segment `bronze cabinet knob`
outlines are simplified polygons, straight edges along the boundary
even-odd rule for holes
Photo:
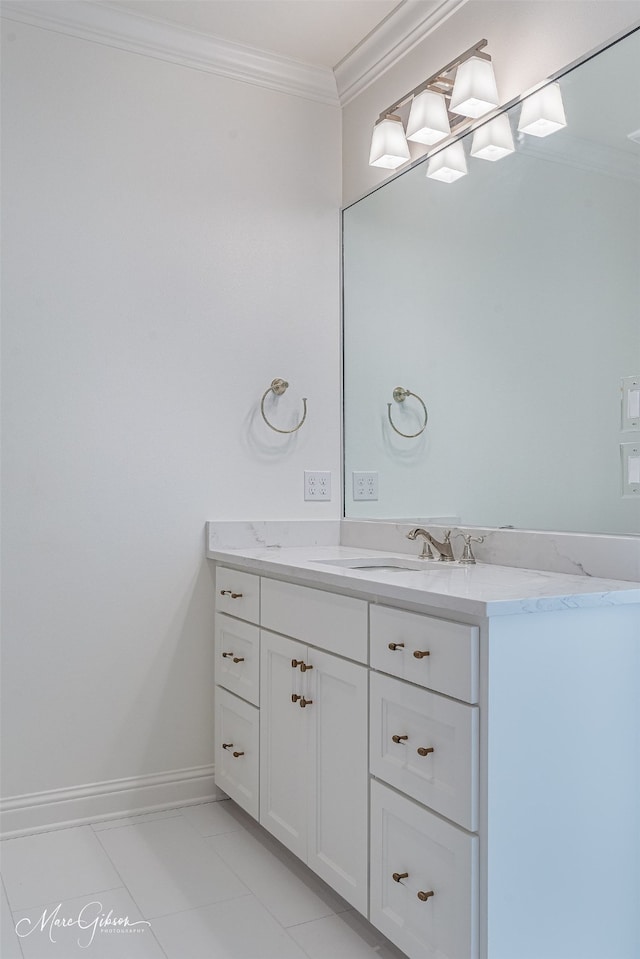
[[[397,744],[400,744],[405,741],[409,739],[408,735],[397,735],[397,734],[392,736],[392,741]]]
[[[303,708],[313,703],[313,701],[302,696],[300,699],[299,705],[302,709]]]
[[[295,693],[291,695],[291,700],[294,704],[299,701],[302,697],[298,694],[295,694]]]
[[[417,897],[419,900],[425,902],[436,894],[432,891],[420,891],[417,893]]]
[[[233,660],[233,662],[237,664],[238,663],[243,662],[245,661],[244,657],[235,657],[234,655]]]
[[[414,658],[419,659],[430,656],[430,651],[422,651],[418,650],[413,653]]]
[[[398,883],[403,879],[408,877],[409,876],[408,872],[399,873],[395,872],[392,875],[393,880],[397,883]]]
[[[229,595],[233,599],[242,598],[243,594],[241,593],[236,593],[228,589],[224,589],[219,591],[221,596]]]
[[[388,644],[388,648],[393,651],[400,649],[404,649],[404,643],[399,643],[391,642]]]
[[[433,747],[421,747],[417,749],[417,754],[423,757],[435,751]]]

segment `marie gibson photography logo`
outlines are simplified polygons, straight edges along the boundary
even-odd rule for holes
[[[76,927],[78,931],[77,943],[80,948],[89,948],[94,941],[96,934],[141,934],[151,925],[149,921],[143,920],[131,921],[128,916],[116,916],[113,909],[105,912],[101,901],[93,900],[81,908],[76,916],[61,916],[62,902],[50,910],[44,909],[41,915],[35,920],[25,917],[16,922],[15,931],[21,939],[36,933],[46,933],[53,944],[57,941],[53,934],[62,929]]]

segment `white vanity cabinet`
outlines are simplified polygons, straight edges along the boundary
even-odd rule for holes
[[[216,682],[215,725],[215,783],[254,818],[259,817],[259,653],[259,600],[260,578],[255,575],[219,566],[216,572],[215,674]]]
[[[370,769],[373,779],[371,785],[371,869],[370,920],[413,959],[477,959],[479,935],[479,838],[475,834],[479,827],[479,711],[478,702],[479,627],[390,607],[372,606],[370,612],[371,673],[370,680]]]
[[[367,668],[291,639],[261,630],[261,698],[262,718],[260,752],[260,823],[304,861],[352,905],[366,915],[368,895],[368,789]]]
[[[440,572],[418,589],[414,573],[400,587],[398,575],[327,574],[299,558],[299,551],[280,550],[277,560],[264,550],[256,560],[248,550],[246,570],[218,567],[216,639],[216,783],[307,864],[412,959],[639,959],[640,947],[640,590],[576,577],[488,567],[456,571],[445,590]]]
[[[366,601],[218,566],[216,579],[217,607],[215,634],[216,666],[216,722],[215,783],[363,914],[368,915],[368,605]]]

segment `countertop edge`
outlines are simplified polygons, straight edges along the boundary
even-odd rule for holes
[[[292,555],[304,552],[325,556],[330,552],[341,557],[368,556],[389,556],[389,552],[373,550],[326,546],[303,549],[292,547],[268,547],[258,550],[219,548],[206,550],[207,558],[221,564],[233,566],[253,573],[294,579],[319,588],[337,589],[364,594],[375,601],[386,600],[405,602],[450,612],[460,612],[484,618],[506,615],[527,615],[554,611],[638,605],[640,610],[640,583],[597,580],[603,588],[587,591],[579,590],[589,581],[572,575],[481,564],[469,569],[457,569],[454,574],[461,586],[468,582],[475,570],[504,570],[506,574],[522,578],[528,574],[558,580],[558,592],[550,591],[545,595],[528,594],[515,597],[482,599],[466,596],[461,592],[446,592],[385,580],[383,573],[375,577],[353,569],[324,567],[310,559]]]

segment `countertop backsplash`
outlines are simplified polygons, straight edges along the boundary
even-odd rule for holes
[[[635,582],[640,581],[640,537],[471,527],[459,527],[485,539],[482,543],[474,543],[474,553],[479,564],[497,565]],[[385,550],[418,556],[419,545],[406,539],[406,534],[413,526],[424,526],[439,540],[445,528],[439,518],[431,520],[420,518],[415,520],[349,520],[214,521],[207,523],[207,545],[209,550],[265,548],[276,550],[280,548],[316,546],[342,546],[355,548]],[[462,539],[452,539],[456,558],[462,551]]]

